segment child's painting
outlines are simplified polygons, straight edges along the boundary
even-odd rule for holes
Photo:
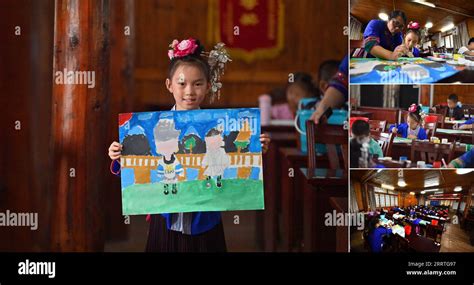
[[[124,215],[162,213],[207,211],[252,210],[264,208],[262,161],[260,137],[260,112],[258,108],[228,109],[127,113],[119,115],[119,139],[123,147],[121,160],[122,206]]]
[[[460,71],[449,64],[432,61],[422,58],[400,58],[396,61],[383,60],[372,58],[352,58],[350,61],[350,84],[402,84],[425,83],[433,83],[456,74]]]

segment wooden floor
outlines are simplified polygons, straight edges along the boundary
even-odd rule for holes
[[[444,231],[441,241],[441,247],[440,252],[474,252],[474,246],[470,244],[469,237],[467,232],[461,229],[459,224],[452,224],[450,223],[446,225],[445,233]]]

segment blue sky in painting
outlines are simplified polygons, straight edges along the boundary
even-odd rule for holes
[[[259,140],[260,132],[260,110],[257,108],[244,108],[242,109],[223,109],[179,111],[144,112],[138,113],[134,113],[130,120],[123,125],[119,127],[119,139],[121,143],[127,135],[138,134],[144,134],[148,139],[151,149],[153,155],[157,155],[154,141],[153,130],[159,119],[173,119],[175,123],[176,129],[181,130],[179,139],[181,140],[185,135],[192,134],[197,134],[202,140],[210,129],[217,127],[219,122],[222,122],[221,126],[225,126],[223,134],[228,135],[232,130],[227,127],[236,127],[237,132],[240,128],[240,123],[245,119],[251,121],[251,127],[257,126],[253,132],[250,141],[249,152],[261,152],[261,145]]]

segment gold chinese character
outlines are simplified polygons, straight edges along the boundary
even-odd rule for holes
[[[240,5],[244,7],[245,9],[250,10],[254,9],[258,4],[258,1],[256,0],[240,0]]]
[[[245,26],[253,26],[258,24],[259,22],[257,15],[254,13],[244,13],[240,18],[240,23]]]

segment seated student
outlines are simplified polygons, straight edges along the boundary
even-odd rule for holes
[[[458,120],[462,120],[464,117],[464,112],[463,112],[461,103],[458,100],[458,96],[454,93],[449,95],[447,100],[448,110],[446,114],[447,117],[451,119]]]
[[[405,34],[404,40],[404,44],[407,50],[407,51],[406,55],[409,57],[420,57],[420,52],[418,48],[416,48],[417,44],[421,41],[420,25],[416,22],[411,22],[408,24],[408,28]]]
[[[322,99],[319,103],[316,110],[312,115],[310,119],[316,124],[323,123],[325,119],[327,119],[324,115],[328,108],[336,108],[347,107],[348,99],[348,79],[349,61],[349,57],[346,55],[339,66],[339,70],[331,79]],[[323,120],[319,121],[323,118]]]
[[[271,118],[277,120],[289,120],[294,119],[293,115],[289,107],[289,105],[286,99],[286,92],[285,88],[279,87],[281,88],[275,88],[271,90],[269,94],[271,98],[272,102],[271,113]]]
[[[458,51],[459,54],[467,55],[472,56],[474,56],[474,38],[470,38],[469,42],[468,43],[467,47],[465,46],[461,47]]]
[[[474,168],[474,149],[471,149],[471,150],[467,152],[461,156],[455,159],[449,163],[449,167],[454,168]]]
[[[369,227],[369,231],[368,235],[370,247],[372,252],[381,252],[383,247],[383,237],[386,235],[391,235],[393,231],[382,226],[381,226],[379,217],[373,217],[370,221],[368,227]]]
[[[374,139],[370,137],[370,126],[368,122],[361,120],[357,120],[352,123],[351,132],[352,140],[356,140],[360,144],[362,145],[366,143],[368,144],[368,151],[370,156],[376,156],[380,158],[384,156],[380,146]]]
[[[329,86],[330,82],[334,75],[338,72],[338,67],[339,69],[340,62],[336,60],[327,60],[322,62],[319,66],[318,75],[318,80],[317,84],[319,91],[320,95],[317,97],[321,98],[323,97],[326,90]]]
[[[292,82],[287,85],[286,92],[286,96],[289,107],[294,117],[298,109],[298,105],[301,99],[306,98],[312,98],[310,97],[318,98],[319,94],[319,90],[317,88],[313,83],[313,79],[311,75],[307,73],[302,72],[298,72],[294,74],[293,82]]]
[[[398,125],[390,125],[389,131],[395,134],[400,134],[404,138],[423,140],[427,139],[427,135],[425,130],[421,127],[422,119],[420,112],[421,112],[421,107],[413,103],[408,110],[409,112],[406,118],[406,122]]]

